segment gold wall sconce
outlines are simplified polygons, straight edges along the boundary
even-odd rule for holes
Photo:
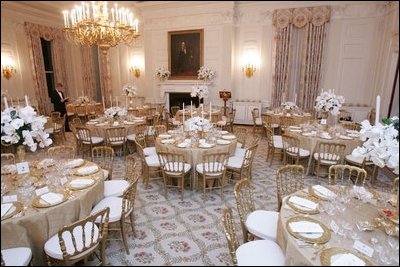
[[[129,62],[129,72],[133,74],[136,78],[139,78],[141,74],[141,70],[143,67],[144,66],[142,57],[139,55],[134,55]]]
[[[141,74],[140,69],[138,66],[134,66],[130,67],[129,71],[137,78],[139,78]]]
[[[2,73],[3,77],[7,79],[8,81],[14,75],[16,74],[16,70],[14,60],[9,56],[3,55],[1,58],[1,65]]]
[[[247,78],[251,78],[256,70],[256,68],[254,64],[249,64],[251,63],[247,64],[243,67],[243,71],[245,74]]]

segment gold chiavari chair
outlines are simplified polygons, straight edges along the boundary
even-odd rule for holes
[[[300,148],[300,140],[296,137],[284,134],[282,136],[283,146],[284,160],[284,164],[299,164],[300,160],[307,159],[310,155],[310,151],[306,150],[307,149]]]
[[[104,181],[104,197],[118,197],[122,196],[124,192],[129,186],[129,185],[133,183],[136,176],[136,169],[137,165],[136,163],[136,159],[133,155],[129,155],[126,157],[125,164],[125,179],[121,179],[111,180]]]
[[[71,117],[75,116],[76,112],[75,109],[75,105],[71,104],[67,104],[66,107],[67,116],[70,117]]]
[[[234,109],[230,112],[229,113],[227,121],[226,126],[225,126],[228,131],[233,132],[233,127],[236,111],[236,109]]]
[[[236,127],[235,131],[235,135],[237,139],[237,147],[244,148],[246,143],[246,139],[248,138],[247,133],[247,129],[245,127],[239,126],[240,127]]]
[[[159,152],[158,157],[160,164],[163,177],[164,185],[164,193],[166,198],[168,198],[168,188],[178,188],[181,192],[181,200],[183,201],[185,182],[185,177],[189,176],[189,184],[191,188],[191,174],[190,176],[191,165],[186,162],[183,154],[175,153],[163,152]]]
[[[262,120],[260,116],[260,112],[258,108],[254,108],[252,111],[253,125],[253,134],[256,134],[256,131],[262,131],[262,127],[263,125]]]
[[[347,110],[343,109],[340,109],[339,112],[339,120],[342,121],[350,121],[351,119],[351,112]]]
[[[314,169],[316,173],[317,178],[318,180],[321,173],[320,172],[320,167],[324,165],[325,166],[330,166],[342,163],[344,158],[344,153],[346,146],[345,144],[334,143],[326,142],[321,142],[317,144],[315,152],[313,156],[314,160],[317,163],[314,163]]]
[[[61,113],[57,111],[52,111],[50,114],[51,119],[53,122],[61,117]]]
[[[127,129],[124,127],[109,127],[111,128],[106,128],[106,144],[114,148],[115,147],[121,147],[121,156],[125,156],[126,154],[126,143],[127,137],[126,139],[127,133]]]
[[[69,145],[63,145],[59,146],[51,147],[47,150],[47,155],[49,158],[60,159],[71,159],[75,158],[75,148]]]
[[[221,198],[223,198],[223,191],[224,187],[227,182],[225,177],[226,175],[227,163],[229,155],[228,153],[212,153],[203,155],[202,159],[202,163],[196,164],[196,172],[198,173],[199,181],[199,185],[201,180],[203,192],[204,198],[205,196],[206,190],[221,189]]]
[[[329,167],[329,175],[328,173],[329,180],[329,184],[333,185],[337,183],[339,179],[342,184],[344,183],[351,182],[351,184],[359,185],[364,186],[367,175],[366,171],[360,168],[354,166],[346,165],[334,165]]]
[[[87,121],[93,120],[97,118],[97,115],[95,114],[88,114],[87,119],[89,120]]]
[[[100,115],[104,114],[104,112],[103,107],[101,103],[97,103],[96,105],[95,103],[95,114],[99,116]]]
[[[236,173],[240,175],[240,179],[242,179],[246,178],[251,180],[252,176],[252,165],[255,155],[258,144],[253,145],[253,146],[246,149],[244,157],[229,157],[227,165],[227,171],[230,175],[231,179],[233,178],[233,174]]]
[[[276,117],[271,114],[264,114],[264,120],[265,124],[268,124],[270,128],[272,128],[274,134],[275,134],[275,130],[277,130],[277,132],[280,128],[280,124],[279,126],[280,120],[279,122],[279,117]]]
[[[340,125],[344,127],[345,129],[359,131],[361,130],[361,124],[357,122],[344,121],[340,121]]]
[[[370,182],[374,184],[376,177],[378,173],[378,168],[373,162],[370,157],[358,157],[354,156],[351,154],[345,156],[345,162],[346,164],[354,166],[359,167],[367,171],[367,176],[370,175]]]
[[[9,143],[4,141],[5,140],[1,140],[1,152],[4,153],[15,153],[15,147],[10,141]]]
[[[46,254],[49,266],[55,265],[57,266],[64,265],[68,266],[87,258],[99,248],[100,248],[100,258],[102,266],[106,264],[105,241],[107,236],[109,220],[110,209],[106,207],[106,208],[97,210],[87,217],[75,223],[65,226],[47,241],[44,246],[44,251]]]
[[[4,165],[11,165],[9,164],[15,165],[16,163],[15,155],[11,153],[1,153],[1,163],[2,167]]]
[[[77,118],[73,118],[71,122],[75,125],[83,125],[83,124],[80,118],[76,117]]]
[[[155,125],[154,128],[154,136],[157,137],[160,135],[158,134],[162,134],[167,132],[167,127],[164,125]]]
[[[269,124],[267,124],[263,127],[265,127],[266,136],[267,140],[267,154],[266,161],[268,162],[269,157],[270,159],[270,167],[272,164],[272,162],[275,154],[283,155],[283,143],[282,136],[278,135],[274,135],[273,129],[271,128]]]
[[[243,232],[243,236],[244,242],[246,242],[253,239],[255,236],[262,239],[268,239],[274,241],[276,240],[277,230],[277,225],[278,221],[279,213],[274,211],[256,210],[255,205],[253,198],[253,194],[251,182],[247,179],[242,179],[236,183],[234,187],[234,194],[240,219],[241,225]]]
[[[75,111],[78,117],[79,118],[80,118],[82,122],[87,122],[87,116],[86,105],[76,105],[75,107]]]
[[[148,156],[145,155],[144,149],[142,145],[143,143],[143,138],[136,138],[135,141],[137,151],[141,159],[142,163],[142,168],[143,180],[147,188],[150,181],[150,178],[151,174],[157,174],[158,176],[159,177],[152,179],[161,179],[163,178],[161,173],[161,165],[159,161],[158,156],[156,153]]]
[[[245,243],[240,245],[237,237],[232,209],[233,208],[229,207],[224,209],[222,215],[222,219],[221,219],[224,232],[227,240],[230,253],[232,259],[233,265],[238,266],[254,266],[255,264],[261,266],[284,266],[285,261],[285,257],[282,251],[278,245],[274,242],[269,240],[258,240]],[[263,253],[256,253],[261,252]]]
[[[281,132],[284,133],[289,126],[294,126],[296,123],[295,118],[291,116],[281,116],[280,119],[280,124]]]
[[[86,156],[85,155],[86,150],[87,151],[88,151],[90,155],[93,148],[93,147],[101,145],[104,141],[105,140],[101,137],[96,136],[92,136],[90,129],[80,126],[76,126],[75,128],[77,132],[78,150],[82,153],[82,157]]]
[[[14,248],[2,249],[1,250],[1,266],[33,266],[32,263],[33,259],[32,256],[32,252],[30,248],[28,247],[12,247]]]
[[[176,114],[180,109],[180,107],[178,106],[172,106],[171,108],[171,112],[172,116],[175,116]]]
[[[103,172],[103,176],[104,180],[111,180],[112,178],[113,167],[114,151],[112,147],[106,146],[97,146],[92,148],[91,153],[92,161],[98,165],[102,170]]]
[[[282,202],[283,197],[284,197],[304,188],[304,167],[300,165],[288,165],[281,167],[277,170],[276,175],[277,194],[278,204],[278,210],[282,209],[281,208]]]

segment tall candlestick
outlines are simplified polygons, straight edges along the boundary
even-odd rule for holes
[[[294,102],[296,105],[297,101],[297,93],[295,93],[295,98]]]
[[[191,102],[191,107],[190,111],[191,119],[193,117],[193,113],[192,104],[192,100]]]
[[[116,105],[118,108],[118,96],[116,96]]]
[[[28,100],[28,98],[26,94],[25,97],[25,103],[27,107],[29,105]]]
[[[4,99],[5,109],[9,108],[7,99],[5,96]]]
[[[203,104],[201,104],[201,108],[202,118],[204,121],[204,115]]]
[[[112,107],[112,95],[110,93],[110,107]]]
[[[105,110],[105,100],[103,95],[102,98],[103,110]]]
[[[377,125],[379,123],[380,119],[380,97],[379,94],[376,98],[376,110],[375,121],[375,125]]]
[[[182,119],[182,124],[184,124],[185,118],[185,113],[184,104],[183,102],[183,106]]]
[[[13,98],[11,98],[11,106],[14,107]]]
[[[210,101],[209,114],[209,119],[211,123],[211,119],[212,107],[211,103]]]
[[[125,96],[126,101],[126,105],[125,106],[127,110],[128,108],[128,98],[129,97]]]

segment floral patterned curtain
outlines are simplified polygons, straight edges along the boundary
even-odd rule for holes
[[[106,103],[109,101],[109,96],[113,95],[112,94],[111,84],[111,75],[110,62],[109,55],[104,53],[100,51],[98,51],[100,59],[100,67],[99,71],[100,71],[101,91]],[[110,108],[112,105],[112,103],[109,103]]]
[[[55,82],[59,82],[63,83],[67,96],[68,94],[68,86],[66,77],[64,48],[63,44],[65,40],[61,29],[25,22],[25,30],[28,41],[28,47],[30,51],[30,55],[32,64],[32,69],[34,84],[35,95],[38,103],[38,111],[42,114],[49,114],[53,109],[48,93],[42,49],[40,37],[48,41],[52,41],[52,51],[53,67]]]
[[[93,59],[93,52],[91,47],[83,47],[82,45],[81,50],[81,63],[84,67],[82,70],[82,77],[85,95],[89,97],[91,99],[97,100],[96,84],[95,79],[95,73]]]
[[[330,8],[326,6],[319,7],[303,8],[275,10],[273,16],[273,24],[276,29],[276,35],[275,64],[273,76],[273,85],[272,106],[279,106],[287,94],[290,83],[290,70],[292,58],[290,46],[292,39],[292,27],[302,28],[306,26],[306,31],[303,41],[303,48],[301,57],[300,86],[297,91],[297,103],[301,108],[309,110],[313,108],[315,99],[318,94],[320,85],[322,60],[327,24],[330,18]]]

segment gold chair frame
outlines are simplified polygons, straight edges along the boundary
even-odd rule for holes
[[[243,233],[243,239],[245,243],[253,239],[253,235],[249,232],[245,224],[247,216],[255,210],[255,206],[253,198],[253,193],[251,183],[248,179],[242,179],[235,184],[233,192],[235,197],[241,225]]]
[[[287,165],[279,168],[276,172],[277,200],[278,198],[278,210],[282,209],[281,208],[282,202],[283,197],[291,194],[299,190],[304,189],[304,167],[301,165]]]
[[[344,179],[350,181],[355,185],[360,184],[358,185],[364,186],[366,181],[367,173],[365,170],[358,167],[353,166],[349,165],[334,165],[329,167],[329,175],[328,173],[329,180],[329,184],[333,185],[336,184],[338,179],[340,179],[342,183]]]

